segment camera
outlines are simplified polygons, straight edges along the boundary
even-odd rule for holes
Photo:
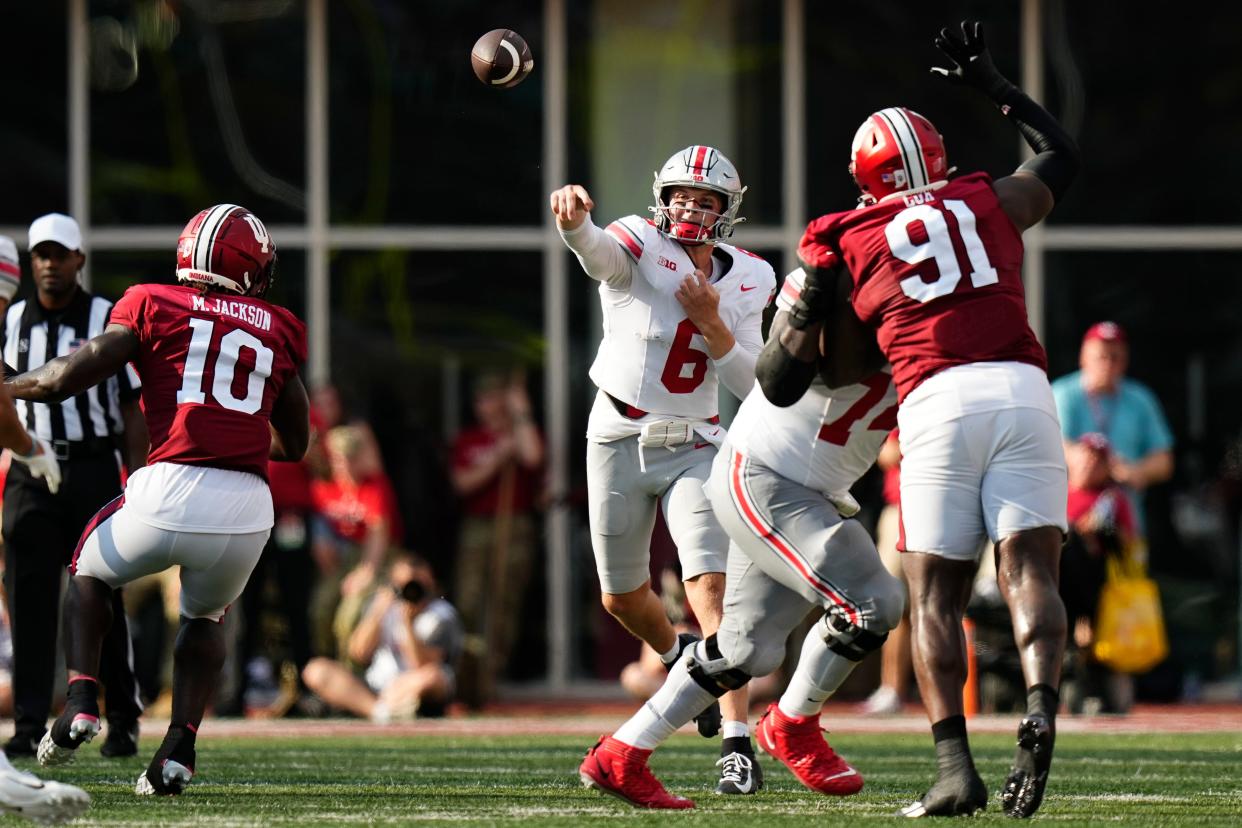
[[[398,591],[398,594],[401,599],[412,604],[417,604],[423,601],[427,596],[427,591],[424,585],[416,579],[412,579],[404,584]]]

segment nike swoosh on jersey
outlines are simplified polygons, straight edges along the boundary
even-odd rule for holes
[[[741,292],[747,292],[756,289],[757,286],[754,285],[750,286],[742,285],[740,288]]]

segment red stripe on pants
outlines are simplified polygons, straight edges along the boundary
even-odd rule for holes
[[[93,532],[106,520],[122,508],[125,497],[122,493],[101,508],[91,519],[86,526],[75,548],[68,570],[71,575],[75,575],[79,556],[89,535]]]

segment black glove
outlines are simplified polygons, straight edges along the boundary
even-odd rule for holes
[[[1036,157],[1024,163],[1020,169],[1033,173],[1048,186],[1055,200],[1059,201],[1075,176],[1080,165],[1079,151],[1074,141],[1054,117],[1003,76],[994,66],[983,36],[982,25],[976,21],[962,21],[960,38],[945,27],[935,39],[935,44],[953,63],[953,68],[932,67],[930,71],[951,81],[978,89],[986,94],[1017,127],[1026,141],[1036,153]]]
[[[981,23],[977,21],[961,21],[961,38],[948,28],[943,28],[933,42],[953,64],[952,68],[932,67],[930,71],[951,81],[973,87],[982,91],[997,102],[1015,87],[995,67],[985,42]]]
[[[834,303],[837,268],[825,270],[804,266],[804,281],[799,297],[795,302],[789,313],[789,323],[794,329],[803,330],[813,324],[822,323],[828,316]]]

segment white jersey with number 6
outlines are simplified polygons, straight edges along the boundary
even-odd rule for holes
[[[720,360],[712,360],[703,337],[674,295],[683,279],[696,269],[682,246],[659,232],[652,223],[637,216],[627,216],[601,229],[588,219],[578,229],[561,233],[589,275],[601,282],[599,289],[603,313],[603,338],[589,376],[600,389],[626,404],[654,414],[704,421],[718,414],[718,382],[722,381],[737,397],[744,397],[753,382],[753,364],[762,346],[762,312],[772,299],[775,281],[773,269],[764,259],[728,244],[715,245],[711,282],[719,294],[719,315],[735,336],[737,346]],[[742,371],[729,370],[734,360],[747,367]]]

